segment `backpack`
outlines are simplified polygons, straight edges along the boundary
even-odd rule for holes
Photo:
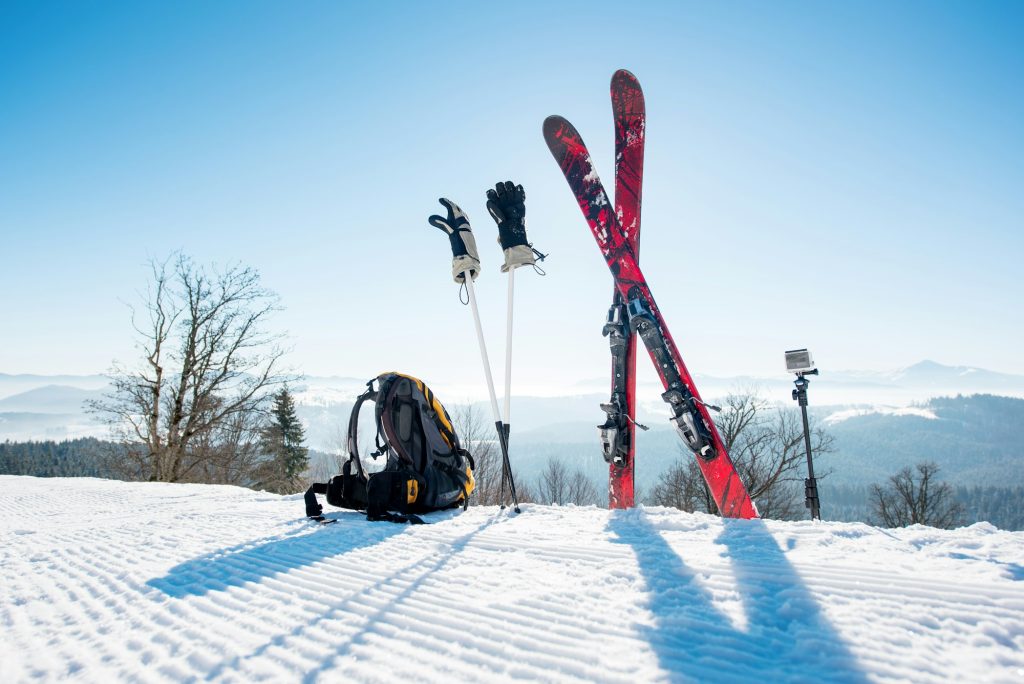
[[[421,381],[411,376],[390,372],[369,381],[365,392],[357,398],[349,420],[347,435],[349,458],[342,467],[342,472],[326,483],[313,483],[305,494],[306,516],[322,522],[335,522],[324,519],[315,494],[325,494],[329,504],[342,508],[366,511],[368,519],[398,522],[423,523],[415,514],[450,508],[461,504],[465,509],[475,486],[473,472],[475,465],[470,453],[461,446],[448,413],[430,389]],[[358,418],[361,407],[368,400],[375,402],[376,450],[371,455],[374,459],[386,455],[386,466],[379,472],[369,473],[364,469],[358,450]]]

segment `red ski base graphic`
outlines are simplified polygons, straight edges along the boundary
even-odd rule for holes
[[[623,298],[628,301],[632,289],[645,300],[663,336],[679,376],[694,398],[701,399],[663,319],[637,262],[633,247],[622,230],[602,184],[594,168],[588,151],[576,129],[563,117],[551,116],[544,121],[544,137],[572,190],[614,278],[616,287]],[[697,461],[721,515],[733,518],[756,518],[757,511],[744,486],[706,407],[698,400],[695,406],[712,438],[715,456],[709,460],[697,457]],[[666,389],[670,387],[665,372],[651,352],[651,357]]]

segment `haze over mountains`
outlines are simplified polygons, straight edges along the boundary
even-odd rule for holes
[[[811,406],[816,412],[841,418],[844,410],[859,409],[850,416],[878,411],[892,413],[891,408],[925,402],[932,397],[978,394],[1024,397],[1024,376],[965,366],[947,366],[927,360],[896,371],[829,371],[811,380]],[[103,375],[14,375],[0,373],[0,440],[59,439],[84,436],[103,436],[107,430],[84,410],[84,401],[101,397],[109,383]],[[577,383],[560,394],[554,387],[550,396],[514,396],[513,421],[518,440],[553,444],[578,441],[584,424],[589,435],[602,416],[597,404],[606,400],[608,381],[604,378],[595,378]],[[365,387],[366,379],[340,376],[309,376],[293,387],[300,415],[306,424],[308,445],[328,452],[337,448],[353,402]],[[781,373],[775,377],[721,377],[696,375],[695,379],[703,396],[712,401],[731,392],[753,387],[770,400],[789,405],[793,377]],[[666,416],[658,385],[644,382],[638,389],[638,420],[667,429]],[[484,417],[489,417],[489,408],[482,402],[481,387],[448,385],[441,381],[424,378],[451,406],[469,400],[479,402]]]

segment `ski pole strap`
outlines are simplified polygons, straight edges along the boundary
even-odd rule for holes
[[[504,263],[501,267],[501,272],[504,273],[524,265],[535,265],[536,261],[534,251],[531,246],[524,244],[510,247],[504,249]]]
[[[537,255],[537,261],[543,261],[548,258],[549,254],[542,254],[540,250],[534,247],[534,245],[530,244],[529,249],[534,250],[534,254]],[[547,275],[548,271],[545,270],[535,263],[534,266],[534,272],[540,275]]]
[[[454,256],[452,263],[452,270],[453,280],[458,283],[464,283],[465,279],[465,274],[468,270],[473,281],[477,278],[480,268],[480,261],[478,257],[467,254],[466,255]],[[466,239],[473,242],[473,248],[474,254],[476,249],[472,234],[470,232]]]

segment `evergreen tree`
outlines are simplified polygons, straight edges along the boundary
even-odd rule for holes
[[[261,480],[259,487],[279,493],[292,493],[301,488],[301,476],[309,466],[308,449],[303,444],[305,438],[304,430],[296,412],[294,400],[286,385],[274,397],[270,423],[263,430],[263,447],[268,459],[261,470]]]

